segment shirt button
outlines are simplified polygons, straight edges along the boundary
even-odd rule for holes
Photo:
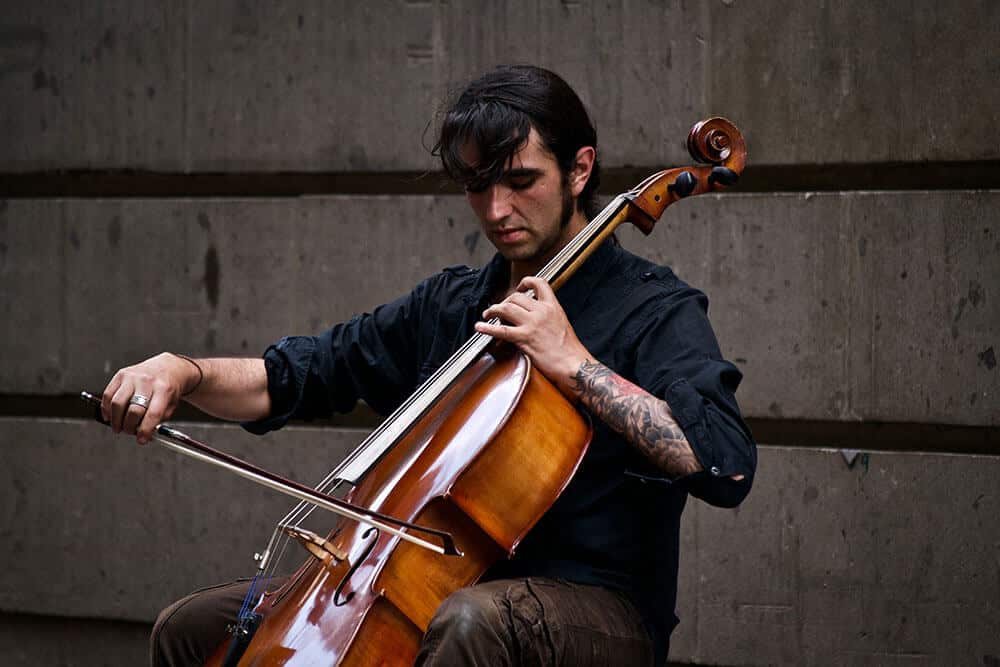
[[[720,469],[716,466],[711,466],[710,471],[713,476],[717,476],[721,473]]]

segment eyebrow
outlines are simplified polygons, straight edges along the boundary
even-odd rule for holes
[[[506,179],[512,178],[535,177],[541,176],[543,174],[543,170],[539,168],[516,168],[505,171],[500,177]]]

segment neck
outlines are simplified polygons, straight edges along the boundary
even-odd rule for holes
[[[576,210],[568,223],[562,228],[562,232],[557,242],[543,255],[524,260],[516,260],[510,262],[510,277],[507,289],[507,295],[513,292],[524,277],[535,275],[585,227],[589,222],[583,212]]]

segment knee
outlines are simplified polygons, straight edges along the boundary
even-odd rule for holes
[[[154,667],[169,664],[169,647],[176,641],[174,629],[176,625],[173,621],[173,616],[177,603],[160,611],[153,626],[149,639],[149,646],[150,664]]]
[[[236,618],[251,585],[250,581],[239,581],[234,583],[211,587],[195,592],[169,606],[158,615],[150,637],[150,646],[153,666],[201,664],[227,639],[227,628]],[[272,582],[278,588],[284,583],[284,579],[277,579]]]
[[[499,611],[491,597],[482,595],[462,588],[448,597],[440,606],[432,619],[428,628],[428,634],[434,633],[462,642],[474,637],[481,637],[485,634],[497,634],[502,621]]]
[[[153,667],[192,664],[200,664],[225,637],[225,623],[217,620],[211,608],[199,594],[193,594],[174,603],[161,611],[158,615],[150,635],[150,660]]]

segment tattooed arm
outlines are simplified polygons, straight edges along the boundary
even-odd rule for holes
[[[679,477],[701,471],[702,467],[665,401],[657,398],[615,373],[605,365],[588,359],[581,364],[573,377],[573,391],[582,403],[587,406],[594,415],[601,419],[641,451],[651,462],[668,475]]]
[[[667,403],[628,381],[596,361],[576,336],[554,294],[546,282],[533,277],[522,279],[518,289],[504,301],[492,306],[483,313],[485,319],[500,317],[505,324],[495,325],[484,322],[476,323],[477,330],[516,345],[530,357],[536,368],[568,395],[583,402],[592,412],[636,447],[656,466],[672,477],[679,477],[701,471],[702,467]],[[535,291],[534,299],[524,293],[529,289]],[[744,475],[735,475],[731,479],[740,481]]]

